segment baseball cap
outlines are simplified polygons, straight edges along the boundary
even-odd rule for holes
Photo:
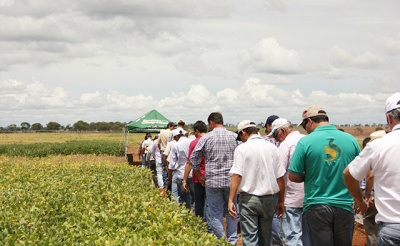
[[[267,124],[272,124],[274,120],[278,119],[280,117],[276,115],[272,115],[267,118],[264,128],[265,127],[266,127]]]
[[[289,121],[283,118],[279,118],[275,120],[274,120],[272,124],[272,128],[271,132],[266,136],[270,136],[274,134],[276,130],[285,125],[288,123],[289,123]]]
[[[315,104],[314,104],[312,105],[311,105],[304,110],[302,116],[302,122],[298,124],[298,127],[302,125],[305,121],[307,119],[311,117],[322,115],[328,116],[325,110],[320,106]]]
[[[185,121],[182,119],[181,118],[178,122],[178,124],[183,124],[181,123],[185,124]]]
[[[237,127],[237,132],[235,133],[238,133],[237,140],[241,140],[239,136],[239,133],[243,130],[250,127],[255,127],[255,128],[257,127],[255,122],[248,120],[243,120],[243,121],[239,123]]]
[[[396,109],[400,108],[400,93],[398,92],[396,92],[396,93],[389,97],[386,101],[386,113],[395,109]]]
[[[172,130],[172,136],[174,137],[179,135],[183,135],[186,133],[181,129],[176,129]]]
[[[169,122],[167,126],[168,127],[176,127],[176,124],[173,122]]]

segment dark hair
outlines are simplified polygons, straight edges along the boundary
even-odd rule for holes
[[[319,116],[314,116],[309,118],[316,123],[325,122],[329,122],[329,119],[327,115],[317,115]]]
[[[362,143],[363,147],[364,149],[367,144],[371,139],[370,137],[366,137],[363,141]]]
[[[146,139],[150,137],[151,138],[152,137],[151,133],[146,133],[146,138],[145,136]]]
[[[400,121],[400,109],[396,109],[389,111],[387,114],[396,121]]]
[[[183,126],[181,127],[185,126],[185,122],[178,122],[178,126]]]
[[[247,135],[257,134],[259,130],[257,127],[249,127],[242,130],[244,131],[248,134]]]
[[[201,133],[207,133],[207,127],[205,123],[202,121],[201,120],[197,121],[193,126],[193,130],[195,131],[197,130]]]
[[[211,122],[209,121],[213,121],[216,124],[223,124],[223,117],[221,113],[217,112],[212,112],[209,116],[207,120],[209,124]]]

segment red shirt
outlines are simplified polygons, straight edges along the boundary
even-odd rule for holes
[[[189,146],[188,160],[190,160],[190,158],[191,154],[198,142],[201,137],[200,135],[199,137],[192,141]],[[203,177],[204,175],[205,177],[205,157],[203,154],[202,159],[200,165],[200,171]],[[200,182],[195,174],[193,172],[192,177],[193,184],[194,183],[200,183]]]

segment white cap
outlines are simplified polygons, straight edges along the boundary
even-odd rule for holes
[[[385,134],[386,136],[386,132],[383,130],[379,130],[377,131],[376,131],[370,134],[370,136],[371,140],[369,141],[372,141],[376,139],[384,136]]]
[[[272,128],[271,132],[266,136],[270,136],[273,135],[276,130],[285,125],[288,123],[289,123],[289,121],[283,118],[279,118],[275,120],[274,120],[272,124]]]
[[[398,92],[396,92],[396,93],[389,97],[386,101],[386,113],[392,110],[400,108],[400,93]]]
[[[184,135],[185,133],[185,131],[181,129],[177,128],[178,129],[174,129],[172,132],[172,136],[174,137],[180,135]]]
[[[243,120],[243,121],[239,123],[237,129],[238,133],[247,128],[252,127],[257,127],[255,123],[255,122],[248,120]]]

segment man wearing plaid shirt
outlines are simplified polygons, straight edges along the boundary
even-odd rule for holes
[[[223,127],[223,118],[221,113],[214,112],[209,115],[208,120],[210,131],[201,138],[194,149],[190,157],[191,167],[201,183],[206,186],[206,193],[209,209],[211,226],[214,234],[219,238],[225,238],[225,234],[223,217],[223,213],[228,214],[228,204],[230,192],[230,187],[231,177],[229,173],[233,163],[234,151],[238,144],[236,140],[237,134],[230,131]],[[227,233],[227,237],[230,244],[236,245],[238,239],[237,230],[237,218],[233,219],[226,215]],[[203,153],[205,157],[205,179],[200,172],[200,165]],[[236,197],[233,202],[237,208]]]

